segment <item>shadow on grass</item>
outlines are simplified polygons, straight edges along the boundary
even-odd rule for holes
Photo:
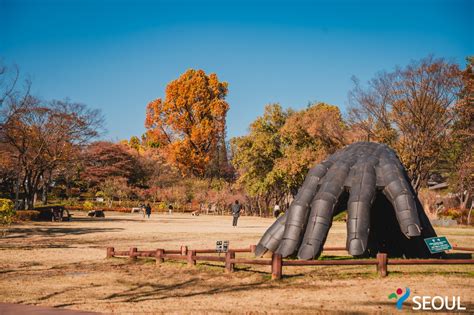
[[[84,286],[77,286],[64,288],[63,290],[56,291],[52,293],[50,293],[41,297],[37,298],[37,301],[44,301],[59,295],[69,292],[77,290],[81,290],[99,287],[101,286],[97,284],[90,284],[92,285]],[[53,306],[56,308],[69,306],[74,305],[79,303],[71,303],[69,304],[65,304],[57,305]],[[37,304],[37,302],[33,303],[27,303],[26,301],[20,300],[21,301],[16,301],[15,304],[25,304],[29,305],[33,304]]]
[[[232,293],[257,289],[265,289],[274,287],[275,286],[268,281],[263,281],[246,284],[230,285],[231,284],[220,283],[218,287],[212,283],[208,283],[197,278],[192,278],[192,279],[171,284],[161,285],[156,283],[146,282],[136,284],[132,288],[119,293],[112,294],[104,298],[104,300],[113,300],[123,302],[139,302],[151,300],[164,300],[172,298],[183,298],[199,296],[203,296],[226,293]]]
[[[85,286],[68,287],[62,290],[51,293],[39,298],[38,297],[38,301],[43,301],[51,298],[61,294],[76,290],[80,290],[98,287],[101,285],[93,284],[92,285],[83,287]]]
[[[243,271],[254,274],[259,274],[265,277],[266,278],[271,279],[272,274],[271,273],[270,266],[268,266],[268,270],[266,271],[252,269],[253,267],[251,266],[237,265],[233,267],[235,271]],[[294,274],[285,274],[281,277],[285,279],[290,279],[302,277],[308,274],[306,273],[296,273]]]
[[[22,238],[32,236],[39,236],[60,237],[70,235],[82,235],[95,233],[114,232],[119,232],[125,230],[122,228],[82,228],[71,226],[66,228],[60,227],[49,227],[27,228],[11,228],[8,235],[3,239],[11,239]]]
[[[73,217],[71,221],[68,221],[73,223],[76,222],[99,222],[97,223],[104,222],[140,222],[141,217],[137,217],[136,219],[116,218],[112,217],[113,218],[106,218],[108,217],[103,218],[85,217]]]
[[[458,270],[450,271],[444,271],[437,269],[432,269],[434,270],[429,270],[415,271],[411,270],[407,271],[403,271],[395,270],[394,271],[388,270],[388,276],[416,276],[414,275],[421,276],[437,275],[448,276],[472,276],[471,272],[467,271],[456,271]]]

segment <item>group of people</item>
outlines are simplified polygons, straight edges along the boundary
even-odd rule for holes
[[[152,209],[150,203],[145,204],[141,204],[140,207],[141,208],[143,212],[143,215],[144,217],[147,216],[149,220],[150,218]]]
[[[242,206],[237,199],[231,206],[232,217],[233,215],[233,221],[232,225],[235,227],[237,226],[239,217],[240,217],[243,208]],[[146,215],[149,220],[150,218],[152,209],[150,203],[140,205],[141,208],[144,209],[144,216]],[[277,218],[280,214],[281,213],[280,208],[278,204],[276,204],[273,211],[275,218]],[[171,215],[173,208],[170,204],[169,208],[169,212]]]
[[[145,217],[146,216],[149,220],[151,215],[152,209],[150,203],[145,204],[147,205],[141,203],[139,207],[142,209],[143,217]],[[168,213],[171,215],[173,211],[173,206],[170,204],[168,207]]]
[[[237,199],[236,201],[235,199],[235,203],[233,203],[231,207],[233,219],[233,226],[236,227],[238,222],[238,217],[239,219],[242,210],[242,206]],[[277,204],[276,203],[273,210],[273,214],[275,218],[277,218],[283,213],[281,210],[280,206]]]

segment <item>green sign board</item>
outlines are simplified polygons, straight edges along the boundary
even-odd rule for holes
[[[447,250],[451,250],[452,248],[451,244],[448,241],[446,237],[442,236],[438,237],[436,237],[428,238],[424,239],[424,241],[428,247],[429,251],[432,253],[436,253],[443,252]]]

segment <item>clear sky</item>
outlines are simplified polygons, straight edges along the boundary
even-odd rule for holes
[[[144,130],[145,106],[150,100],[164,96],[165,85],[190,68],[201,68],[208,73],[215,72],[219,78],[229,83],[228,137],[246,134],[249,123],[262,113],[265,104],[279,102],[283,107],[303,108],[311,101],[321,101],[340,106],[343,111],[347,105],[347,94],[352,86],[350,78],[355,75],[365,82],[380,70],[391,70],[396,65],[406,65],[411,59],[419,59],[430,54],[451,60],[464,66],[465,56],[474,54],[473,39],[473,23],[474,1],[416,1],[211,1],[49,1],[0,0],[0,56],[6,64],[18,63],[22,72],[29,74],[33,81],[33,93],[45,99],[59,99],[68,98],[102,110],[106,118],[108,132],[104,138],[115,140],[143,134]]]

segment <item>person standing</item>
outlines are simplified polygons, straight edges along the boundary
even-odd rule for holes
[[[151,211],[152,210],[150,204],[148,203],[145,207],[145,211],[148,218],[149,219],[150,219]]]
[[[275,218],[279,218],[277,217],[279,216],[281,211],[280,208],[279,204],[275,204],[273,211],[273,214]]]
[[[235,203],[233,204],[232,205],[233,225],[235,228],[237,225],[238,219],[240,215],[241,209],[242,209],[241,205],[240,205],[238,200],[235,200]]]

